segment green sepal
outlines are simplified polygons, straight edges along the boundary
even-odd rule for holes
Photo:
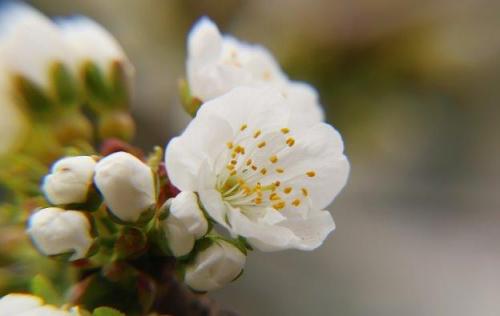
[[[115,60],[111,62],[110,69],[110,81],[111,85],[110,87],[111,91],[114,101],[114,106],[122,108],[128,108],[130,97],[130,88],[131,90],[129,79],[127,76],[127,70],[124,68],[126,67],[122,61]]]
[[[196,114],[199,108],[203,102],[199,98],[195,97],[194,98],[191,94],[190,88],[186,80],[182,79],[180,79],[178,83],[178,89],[181,103],[186,112],[193,117],[197,115]]]
[[[66,205],[64,207],[65,209],[78,210],[86,211],[91,212],[98,210],[101,205],[103,200],[101,195],[95,186],[96,185],[92,183],[88,191],[86,201],[82,203],[77,203]]]
[[[75,79],[67,67],[63,64],[59,62],[56,62],[51,65],[50,72],[51,84],[51,88],[56,99],[59,104],[66,107],[71,106],[77,105],[78,101],[79,93],[77,84]]]
[[[152,219],[156,212],[156,205],[152,205],[146,210],[142,212],[137,221],[133,222],[125,221],[116,216],[108,207],[106,207],[106,211],[110,219],[114,222],[121,225],[132,226],[140,227],[144,226]]]
[[[92,316],[127,316],[115,309],[108,307],[99,307],[94,310]]]
[[[98,65],[91,61],[87,61],[82,68],[82,74],[86,93],[91,102],[90,101],[91,105],[96,106],[95,103],[107,105],[111,103],[111,94],[105,78],[103,74]],[[93,110],[100,112],[102,109],[98,107]]]
[[[62,302],[62,298],[50,280],[41,274],[37,274],[31,281],[30,285],[30,289],[33,295],[37,296],[43,299],[45,303],[50,304],[58,305]]]
[[[135,123],[130,113],[124,110],[111,110],[109,111],[101,111],[97,121],[98,126],[98,130],[99,138],[103,140],[111,138],[117,138],[126,141],[130,141],[135,134]]]
[[[55,109],[55,105],[48,95],[44,92],[42,88],[35,83],[24,77],[20,76],[13,76],[13,85],[18,95],[24,103],[29,113],[31,113],[32,117],[36,117],[38,119],[43,118],[47,118]]]

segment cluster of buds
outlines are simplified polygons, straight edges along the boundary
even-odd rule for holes
[[[140,255],[147,251],[159,251],[165,256],[175,257],[184,268],[186,284],[198,291],[206,291],[218,288],[236,278],[242,271],[245,261],[245,254],[238,247],[220,238],[209,230],[211,225],[198,201],[198,196],[191,192],[183,192],[163,202],[159,199],[160,183],[164,181],[158,169],[151,166],[129,153],[120,151],[104,157],[92,156],[82,156],[68,157],[61,159],[52,166],[51,171],[43,180],[42,188],[50,207],[36,210],[29,219],[27,231],[37,249],[44,255],[74,261],[90,258],[99,253],[100,239],[112,240],[114,249],[108,260],[121,260]],[[130,242],[132,234],[134,238],[131,246]],[[106,226],[111,232],[104,230]]]
[[[114,137],[129,140],[134,132],[134,124],[128,112],[130,89],[130,82],[133,76],[133,68],[120,46],[106,30],[92,20],[82,17],[62,18],[52,21],[34,9],[22,3],[9,2],[2,5],[0,12],[0,23],[2,27],[2,35],[0,39],[0,110],[2,114],[0,121],[0,157],[17,152],[22,152],[45,161],[49,161],[61,154],[63,146],[83,146],[90,143],[94,138],[94,127],[82,110],[83,105],[89,107],[97,119],[96,134],[101,138]]]

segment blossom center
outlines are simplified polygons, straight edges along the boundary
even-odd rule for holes
[[[290,129],[286,127],[267,130],[253,129],[247,124],[242,124],[233,139],[226,143],[226,148],[217,159],[218,167],[216,187],[225,201],[235,207],[246,209],[269,207],[279,211],[288,206],[298,207],[308,200],[309,194],[308,188],[297,186],[297,182],[301,183],[300,178],[312,178],[316,176],[316,172],[312,169],[304,173],[295,174],[293,170],[288,170],[286,162],[293,158],[296,141]]]

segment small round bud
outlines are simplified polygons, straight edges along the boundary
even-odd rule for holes
[[[199,252],[193,262],[186,267],[185,278],[185,283],[194,290],[201,291],[208,291],[217,289],[229,283],[238,277],[241,273],[245,264],[246,256],[236,247],[228,242],[221,240],[213,241],[209,247]]]
[[[63,205],[84,203],[87,199],[92,185],[94,170],[96,163],[92,157],[88,156],[77,156],[75,157],[68,157],[57,161],[51,168],[51,173],[44,177],[42,188],[49,202],[55,205]]]
[[[194,246],[195,241],[195,237],[185,226],[183,222],[171,214],[166,218],[166,219],[160,222],[161,229],[164,234],[168,248],[173,256],[178,257],[182,257],[190,253]]]
[[[78,260],[86,257],[91,247],[94,243],[94,239],[91,234],[91,224],[86,216],[83,212],[69,210],[69,211],[53,207],[39,210],[30,217],[27,231],[38,250],[45,255],[53,256],[73,253],[69,258],[70,261]]]
[[[112,215],[121,221],[126,222],[136,222],[141,219],[141,215],[146,215],[156,203],[154,178],[152,170],[143,162],[129,153],[121,152],[116,152],[100,160],[97,164],[95,171],[94,181]]]
[[[184,191],[179,193],[176,197],[170,200],[170,214],[180,220],[191,234],[192,234],[198,239],[204,236],[208,230],[208,222],[198,203],[198,198],[195,193],[188,191]]]

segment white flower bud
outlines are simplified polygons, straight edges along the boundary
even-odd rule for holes
[[[43,305],[45,306],[38,307],[34,309],[31,309],[27,311],[20,314],[15,314],[18,316],[75,316],[79,315],[72,312],[70,312],[63,310],[51,305]]]
[[[83,212],[67,210],[52,207],[39,210],[30,217],[27,231],[39,251],[48,256],[58,255],[73,252],[69,260],[72,261],[85,258],[94,242],[94,239],[91,234],[91,224]]]
[[[202,237],[207,233],[208,229],[208,222],[205,216],[198,203],[198,199],[196,194],[192,192],[188,191],[181,191],[175,198],[171,199],[170,210],[170,214],[180,220],[184,225],[188,231],[192,234],[198,239]]]
[[[13,293],[5,296],[0,299],[0,316],[5,316],[18,315],[24,312],[32,310],[43,305],[43,301],[38,297],[31,295],[25,294],[21,294]]]
[[[98,189],[101,193],[106,204],[111,213],[120,220],[126,222],[137,222],[143,214],[151,209],[156,204],[154,178],[151,168],[140,160],[129,153],[121,152],[116,152],[104,158],[98,162],[95,171],[94,181]]]
[[[241,274],[247,257],[237,248],[228,242],[221,240],[214,242],[207,248],[198,253],[193,263],[186,267],[185,282],[191,288],[198,291],[208,291],[217,289],[231,282]]]
[[[173,256],[177,257],[181,257],[186,255],[190,253],[194,246],[195,242],[195,237],[185,226],[183,222],[171,214],[166,219],[160,222],[160,227],[164,235],[168,245],[168,247]]]
[[[43,190],[48,200],[55,205],[62,205],[84,203],[87,199],[89,191],[93,180],[94,170],[96,163],[92,157],[88,156],[77,156],[64,158],[56,162],[51,169],[51,173],[45,176],[43,183]]]

